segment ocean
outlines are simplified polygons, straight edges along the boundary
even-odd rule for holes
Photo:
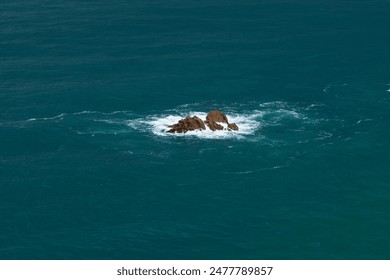
[[[13,0],[0,4],[0,259],[390,259],[390,0],[355,1],[277,0],[139,1]],[[175,135],[165,133],[169,125],[188,115],[204,116],[212,109],[219,109],[240,127],[240,131],[204,131]]]

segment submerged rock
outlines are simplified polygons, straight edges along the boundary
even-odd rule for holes
[[[220,130],[224,130],[226,129],[230,131],[235,129],[235,131],[239,130],[238,126],[234,123],[229,123],[226,115],[221,112],[217,110],[212,110],[207,114],[205,122],[196,116],[192,117],[188,116],[180,121],[176,124],[170,125],[170,130],[167,131],[167,133],[185,133],[189,131],[200,130],[205,130],[206,128],[205,123],[209,128],[209,129],[213,131]],[[221,123],[227,124],[227,128],[220,124]]]

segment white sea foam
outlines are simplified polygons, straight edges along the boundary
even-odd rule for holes
[[[91,114],[100,113],[97,111],[80,111],[82,112],[76,112],[72,114],[74,115],[78,115],[87,114]]]
[[[250,141],[258,141],[262,139],[267,139],[267,132],[269,127],[281,126],[292,127],[292,131],[303,131],[307,126],[316,125],[319,120],[318,113],[323,104],[297,104],[279,101],[272,102],[262,103],[252,102],[244,104],[234,104],[234,106],[220,106],[216,105],[212,107],[222,107],[227,116],[230,123],[236,123],[239,128],[239,131],[229,131],[226,124],[220,123],[226,129],[217,131],[212,131],[206,126],[206,130],[191,131],[182,134],[178,133],[174,134],[168,133],[169,127],[187,116],[197,116],[203,120],[206,120],[207,112],[205,109],[211,107],[200,104],[185,104],[172,109],[167,110],[158,114],[148,115],[137,115],[130,111],[117,111],[109,112],[85,111],[70,113],[63,113],[57,116],[41,118],[30,118],[27,122],[40,121],[56,121],[69,120],[72,125],[77,122],[78,126],[86,125],[85,132],[80,126],[76,130],[87,134],[106,134],[129,133],[128,128],[141,132],[151,134],[159,137],[170,138],[182,137],[206,139],[234,139]],[[99,123],[107,124],[100,127]],[[111,129],[108,125],[112,125]]]
[[[107,115],[108,115],[122,114],[131,113],[131,111],[125,110],[121,111],[106,112],[92,111],[85,111],[77,112],[73,113],[73,115],[77,115],[90,114]]]
[[[50,120],[61,119],[67,114],[65,113],[61,113],[61,114],[51,117],[34,118],[29,118],[31,119],[26,120],[27,122],[36,121],[41,121]]]
[[[177,134],[165,133],[169,130],[169,126],[176,123],[180,120],[187,116],[193,116],[195,115],[205,121],[207,114],[206,112],[190,112],[186,114],[156,116],[151,116],[143,120],[141,119],[129,122],[129,126],[138,129],[145,126],[148,126],[151,132],[156,135],[164,137],[194,137],[206,139],[217,139],[232,138],[239,139],[245,137],[245,136],[254,134],[260,127],[261,123],[255,118],[262,114],[257,111],[249,115],[245,114],[240,115],[236,114],[226,114],[230,123],[236,123],[239,128],[239,131],[227,131],[227,124],[220,123],[224,128],[224,130],[212,131],[206,126],[205,130],[190,131],[183,134]]]
[[[302,106],[280,101],[274,101],[265,103],[235,104],[235,107],[227,107],[223,110],[226,114],[230,123],[236,123],[239,128],[238,131],[228,131],[226,124],[221,124],[226,129],[217,131],[212,131],[206,126],[205,130],[190,131],[186,133],[167,133],[169,126],[174,124],[187,116],[197,116],[203,120],[206,119],[207,113],[203,111],[191,110],[187,110],[191,107],[198,107],[193,104],[183,105],[171,110],[165,111],[165,114],[147,116],[136,119],[129,120],[127,125],[132,128],[139,131],[148,132],[160,137],[184,137],[206,139],[236,139],[257,140],[265,137],[261,134],[261,130],[267,127],[284,125],[287,121],[290,125],[292,120],[302,122],[302,125],[307,124],[315,124],[316,119],[309,118],[310,111],[316,111],[322,104],[314,104]],[[242,110],[243,107],[249,107],[245,110]],[[239,114],[236,109],[241,111]]]

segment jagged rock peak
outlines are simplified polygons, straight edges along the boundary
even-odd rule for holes
[[[198,117],[196,116],[192,117],[188,116],[184,119],[180,120],[177,124],[171,125],[168,127],[172,128],[166,132],[169,133],[186,133],[187,131],[191,131],[199,129],[202,130],[206,129],[204,122]]]

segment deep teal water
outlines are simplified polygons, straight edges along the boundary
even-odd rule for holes
[[[390,1],[359,1],[267,0],[259,1],[158,1],[38,1],[17,0],[0,3],[0,259],[390,259],[390,75]],[[225,133],[219,137],[201,134],[182,137],[164,136],[161,128],[170,118],[220,108],[247,130],[240,134]]]

